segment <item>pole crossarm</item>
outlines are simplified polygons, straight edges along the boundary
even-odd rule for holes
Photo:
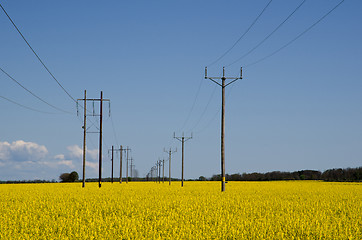
[[[193,134],[192,132],[190,137],[185,137],[183,132],[182,137],[177,137],[174,132],[174,138],[182,142],[184,141],[185,142],[193,138]]]
[[[102,99],[86,98],[86,97],[82,99],[78,99],[76,100],[77,114],[78,117],[79,112],[78,108],[80,100],[81,101],[84,101],[84,107],[81,108],[86,108],[86,102],[91,101],[93,104],[93,111],[89,111],[88,109],[84,112],[89,112],[87,113],[89,114],[85,113],[86,115],[87,116],[100,117],[101,115],[102,114],[97,114],[96,115],[94,107],[95,108],[94,102],[100,101],[103,105],[103,102],[107,101],[109,105],[109,117],[111,113],[110,108],[110,99]]]
[[[88,98],[85,100],[90,101],[100,101],[102,100],[100,99],[91,99]],[[86,99],[77,99],[77,101],[83,101]],[[110,99],[103,99],[102,101],[110,101]]]
[[[223,67],[223,76],[221,77],[208,77],[207,74],[207,67],[205,67],[205,79],[208,79],[212,81],[221,87],[225,87],[231,84],[240,79],[242,79],[242,67],[240,70],[240,77],[225,77],[225,67]],[[223,85],[224,84],[221,84],[214,79],[229,80],[227,79],[232,80],[232,81],[228,83]]]

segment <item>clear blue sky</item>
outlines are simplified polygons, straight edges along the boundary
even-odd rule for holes
[[[132,156],[140,176],[144,176],[159,158],[168,158],[162,148],[177,147],[179,151],[173,155],[172,173],[176,178],[181,176],[181,143],[173,139],[173,133],[189,135],[192,131],[194,138],[185,144],[185,178],[196,178],[220,173],[220,121],[221,89],[209,80],[203,79],[204,67],[208,65],[209,75],[220,76],[225,65],[227,76],[237,76],[242,65],[244,78],[227,87],[226,114],[226,173],[289,171],[306,169],[325,170],[331,168],[362,166],[362,81],[361,77],[362,55],[362,2],[358,0],[346,0],[334,11],[308,32],[280,52],[255,65],[247,66],[280,48],[306,29],[341,1],[308,0],[269,38],[249,55],[233,65],[228,65],[249,51],[276,28],[303,0],[288,1],[274,0],[251,29],[227,55],[215,64],[209,65],[230,48],[245,31],[269,1],[194,1],[49,1],[1,0],[0,2],[49,69],[74,98],[82,98],[85,88],[89,97],[99,98],[101,89],[111,101],[112,118],[104,117],[103,176],[110,176],[110,159],[106,151],[114,144],[132,147]],[[26,87],[50,103],[73,114],[65,114],[50,107],[29,94],[0,72],[0,95],[24,105],[54,114],[39,113],[20,107],[1,98],[0,151],[0,180],[45,179],[57,179],[61,172],[79,171],[81,177],[82,115],[77,116],[76,105],[61,89],[45,70],[11,24],[4,13],[0,10],[0,67]],[[88,134],[87,177],[98,177],[97,161],[98,134]],[[115,176],[119,176],[118,160],[115,164]],[[115,134],[112,127],[113,119]]]

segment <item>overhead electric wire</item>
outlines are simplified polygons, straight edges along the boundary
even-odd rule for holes
[[[310,30],[320,22],[337,8],[345,1],[343,0],[340,2],[328,12],[319,19],[305,30],[298,35],[290,41],[275,51],[268,55],[252,63],[246,65],[245,67],[249,67],[258,63],[274,55],[285,48],[291,44],[299,38]]]
[[[76,102],[76,98],[75,100],[69,93],[55,77],[51,72],[32,47],[21,32],[9,15],[1,4],[0,2],[0,6],[3,11],[6,15],[14,27],[21,36],[31,50],[39,61],[43,66],[46,70],[57,83],[68,96],[75,102]]]
[[[231,63],[227,65],[227,67],[232,65],[241,60],[242,59],[247,56],[259,47],[270,37],[294,14],[306,1],[307,0],[303,0],[294,10],[291,14],[289,14],[287,18],[282,22],[268,35],[254,47],[245,54],[240,57]]]
[[[211,124],[216,118],[217,116],[220,112],[222,108],[223,107],[220,107],[210,120],[206,123],[202,129],[198,131],[196,131],[196,134],[200,134],[201,133],[208,128]],[[231,85],[231,87],[229,91],[226,95],[226,100],[228,100],[228,97],[229,99],[231,93],[234,86],[235,85]]]
[[[191,131],[197,127],[205,114],[212,100],[218,86],[216,85],[215,84],[214,89],[206,105],[206,106],[203,111],[199,118],[195,124],[191,129],[190,131]]]
[[[224,53],[220,56],[220,57],[210,64],[207,66],[211,66],[220,60],[232,50],[240,41],[250,30],[254,25],[257,21],[262,15],[271,3],[274,0],[270,0],[267,4],[259,14],[256,18],[246,30],[232,46]]]
[[[19,106],[29,110],[41,113],[48,114],[55,114],[53,113],[47,112],[33,108],[29,107],[14,101],[10,99],[3,96],[0,96],[0,98],[1,98],[7,101]]]
[[[114,124],[112,114],[111,117],[110,116],[112,127],[113,133],[117,146],[119,146],[119,143],[118,138],[116,133]]]
[[[44,103],[53,108],[57,110],[65,113],[71,114],[73,114],[65,110],[59,108],[51,104],[40,97],[28,89],[15,79],[4,70],[0,67],[0,71],[1,71],[6,75],[13,81],[16,83],[25,90],[33,96]]]
[[[196,101],[198,97],[201,87],[204,81],[204,79],[202,78],[198,87],[198,89],[195,96],[193,103],[190,110],[189,111],[185,120],[181,128],[179,129],[182,130],[183,130],[187,123],[195,106]]]

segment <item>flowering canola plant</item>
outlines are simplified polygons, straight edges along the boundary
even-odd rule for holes
[[[221,192],[220,182],[188,182],[181,188],[179,182],[172,182],[171,186],[166,183],[145,182],[115,183],[103,183],[100,189],[96,183],[86,183],[86,187],[82,188],[80,183],[14,184],[0,184],[0,239],[362,239],[362,183],[330,183],[315,181],[278,181],[276,182],[229,182],[226,186],[226,192]]]

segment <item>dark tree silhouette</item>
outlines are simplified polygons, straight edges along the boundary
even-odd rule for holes
[[[200,176],[198,180],[201,181],[206,181],[207,180],[204,176]]]
[[[264,181],[287,180],[313,180],[336,181],[355,181],[359,182],[362,181],[362,167],[357,168],[353,168],[341,169],[342,168],[335,169],[331,169],[327,170],[322,173],[320,171],[312,170],[305,170],[290,172],[275,171],[271,172],[263,173],[256,173],[258,172],[250,173],[226,174],[226,181]],[[221,177],[220,175],[214,175],[208,180],[213,181],[220,181]]]
[[[79,180],[79,176],[77,172],[76,171],[72,171],[74,172],[71,172],[69,176],[69,180],[70,182],[74,182],[78,180]]]
[[[59,177],[59,178],[61,181],[62,182],[74,182],[78,180],[79,178],[78,172],[74,171],[70,173],[62,173]]]

